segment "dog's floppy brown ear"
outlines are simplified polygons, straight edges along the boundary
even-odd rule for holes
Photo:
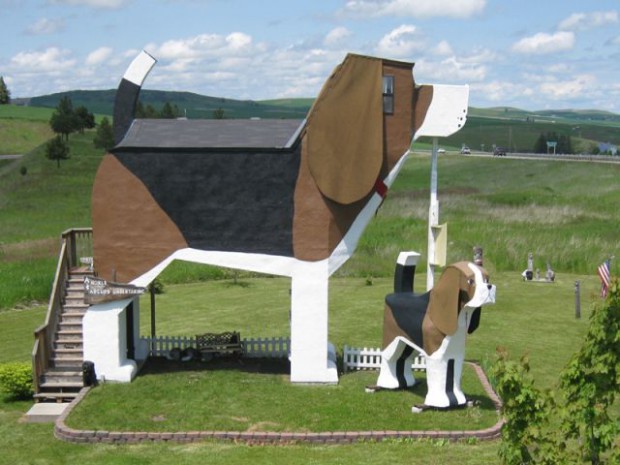
[[[325,84],[309,114],[306,129],[306,139],[310,171],[322,194],[334,201],[343,204],[350,204],[363,198],[371,191],[378,177],[383,161],[383,117],[382,94],[382,60],[352,55],[348,55]]]
[[[460,289],[460,282],[462,274],[458,268],[449,265],[444,271],[439,281],[434,287],[431,293],[428,311],[428,315],[431,320],[440,331],[447,335],[451,335],[455,333],[458,327],[458,320]]]

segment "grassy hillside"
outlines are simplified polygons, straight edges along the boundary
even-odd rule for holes
[[[531,152],[534,148],[536,142],[541,134],[553,133],[570,137],[576,153],[589,153],[600,142],[609,142],[620,146],[620,122],[607,121],[601,122],[584,119],[568,121],[564,119],[558,120],[525,114],[520,117],[477,116],[480,112],[473,111],[469,116],[463,129],[456,134],[442,141],[442,145],[459,148],[464,144],[475,150],[492,151],[494,145],[505,147],[514,152]]]
[[[28,107],[22,107],[11,105],[0,105],[0,155],[9,154],[21,154],[30,151],[54,135],[49,126],[49,120],[54,110],[48,108]],[[3,165],[0,165],[1,170]]]
[[[182,116],[195,119],[208,119],[213,118],[213,111],[223,109],[225,118],[249,118],[253,117],[270,118],[287,118],[291,119],[304,118],[310,105],[307,99],[293,101],[268,101],[264,102],[205,96],[188,92],[141,90],[140,101],[145,105],[152,105],[155,109],[160,110],[166,102],[178,107]],[[62,97],[69,96],[75,106],[85,105],[91,112],[112,115],[116,89],[102,91],[72,91],[32,98],[29,105],[44,107],[55,108]]]

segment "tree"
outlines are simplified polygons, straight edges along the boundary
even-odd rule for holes
[[[547,153],[547,140],[544,134],[541,133],[535,144],[534,149],[534,153]]]
[[[596,465],[607,463],[620,463],[620,449],[617,444],[620,425],[613,415],[614,403],[620,387],[620,281],[614,277],[604,304],[595,306],[590,316],[590,323],[581,348],[571,359],[560,375],[559,389],[553,392],[542,392],[535,388],[529,369],[527,358],[523,357],[520,363],[508,360],[505,352],[500,352],[491,372],[498,393],[503,401],[502,412],[507,422],[502,431],[502,443],[498,451],[503,463],[508,465],[537,464],[582,464],[585,459]],[[551,419],[561,419],[559,430]],[[605,462],[605,454],[611,451],[607,456],[609,461]],[[575,453],[578,448],[581,454]]]
[[[610,410],[614,403],[616,395],[619,391],[620,373],[620,282],[615,278],[611,284],[604,304],[595,306],[590,316],[590,324],[581,349],[573,356],[562,374],[560,385],[566,396],[566,412],[563,423],[563,428],[568,437],[576,438],[582,449],[582,455],[594,465],[602,464],[601,454],[607,450],[611,450],[620,431],[620,425],[617,419],[610,416]],[[616,448],[616,452],[620,457],[620,453]]]
[[[97,128],[96,134],[93,142],[94,142],[95,147],[105,149],[103,150],[109,151],[114,145],[114,136],[112,126],[108,118],[104,117],[101,121]]]
[[[3,77],[1,75],[0,77],[0,104],[9,104],[10,102],[10,92],[4,81]]]
[[[64,96],[60,101],[55,111],[52,115],[50,121],[50,126],[54,132],[63,136],[68,141],[70,133],[74,132],[79,129],[79,120],[73,108],[73,104],[69,96]]]
[[[60,160],[65,160],[69,158],[69,154],[70,150],[67,144],[60,135],[59,135],[49,141],[46,145],[46,157],[51,160],[57,160],[57,167],[60,168]]]
[[[81,133],[83,133],[85,129],[93,129],[95,126],[95,118],[93,113],[89,112],[85,106],[80,106],[75,109],[75,114],[77,118],[78,124],[77,130]]]
[[[172,119],[176,118],[178,113],[178,108],[176,112],[174,107],[168,102],[166,102],[163,107],[161,113],[161,118],[168,119]]]
[[[213,111],[213,118],[216,119],[224,119],[225,110],[221,107],[218,107],[217,109]]]

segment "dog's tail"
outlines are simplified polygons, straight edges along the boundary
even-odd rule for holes
[[[141,87],[148,74],[156,63],[156,59],[143,50],[132,62],[125,73],[119,85],[116,95],[114,107],[113,122],[113,126],[114,140],[115,144],[119,144],[125,136],[131,125],[135,117],[135,113]]]

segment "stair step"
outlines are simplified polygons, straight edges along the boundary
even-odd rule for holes
[[[62,332],[77,333],[82,334],[82,323],[81,319],[78,321],[60,321],[58,324],[58,332]]]
[[[60,324],[68,324],[79,325],[81,328],[82,321],[84,314],[76,312],[71,312],[67,313],[64,313],[60,315]]]
[[[70,387],[83,386],[83,377],[81,373],[64,372],[69,374],[65,376],[58,374],[51,375],[47,373],[41,377],[40,387],[44,388],[57,387]]]
[[[55,349],[54,352],[53,359],[59,362],[66,362],[70,363],[70,366],[77,366],[72,362],[80,362],[80,367],[83,360],[83,353],[82,349]],[[54,364],[54,366],[61,366],[63,365]]]
[[[51,367],[53,368],[49,368],[45,371],[45,375],[60,375],[65,376],[78,375],[82,376],[82,371],[80,368],[72,367],[59,368],[55,368]]]
[[[82,341],[71,341],[57,340],[54,344],[54,350],[57,351],[61,350],[62,351],[75,351],[79,350],[81,353],[83,350],[83,346]]]
[[[33,396],[36,401],[45,400],[54,400],[57,402],[62,402],[64,399],[71,400],[75,399],[80,392],[40,392]]]
[[[50,361],[51,366],[54,368],[66,370],[73,369],[71,368],[81,369],[83,362],[83,357],[63,358],[59,358],[53,357]]]
[[[58,356],[59,355],[63,355],[70,356],[74,354],[81,354],[82,352],[82,348],[57,348],[59,349],[54,349],[54,353]]]
[[[72,312],[79,311],[84,312],[88,309],[89,305],[84,303],[83,301],[79,302],[66,302],[63,306],[63,313],[66,312]]]
[[[44,389],[57,390],[61,392],[65,392],[67,390],[73,390],[78,389],[83,387],[83,382],[80,380],[79,382],[49,381],[47,381],[40,383],[39,388]]]
[[[64,327],[56,332],[56,340],[58,341],[62,340],[63,341],[78,341],[82,342],[83,338],[83,332],[80,327],[80,329],[65,329]]]

